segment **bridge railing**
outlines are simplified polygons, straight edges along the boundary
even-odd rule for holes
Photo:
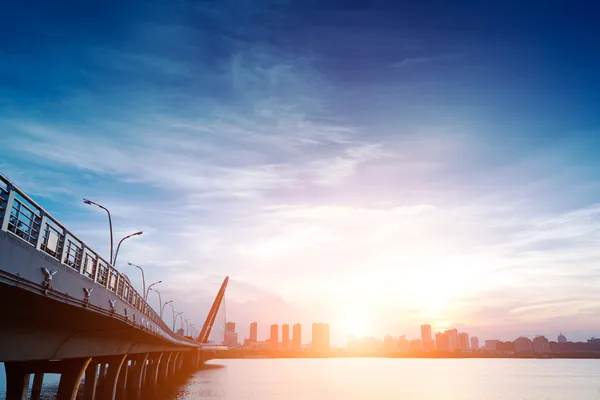
[[[4,176],[0,173],[0,230],[10,233],[37,249],[117,295],[121,299],[167,332],[172,332],[168,326],[135,289],[126,276],[122,274],[56,219],[52,216]]]

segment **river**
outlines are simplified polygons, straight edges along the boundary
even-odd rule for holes
[[[422,400],[600,400],[600,360],[536,359],[396,359],[374,358],[332,359],[269,359],[213,360],[164,398],[164,400],[199,400],[203,399],[224,400],[298,400],[302,399],[329,400],[385,399]]]

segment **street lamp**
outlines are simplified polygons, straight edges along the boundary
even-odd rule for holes
[[[153,283],[149,286],[147,291],[146,291],[144,299],[147,301],[148,294],[150,290],[152,287],[153,286],[157,284],[162,283],[162,281],[157,281]]]
[[[184,332],[187,332],[188,325],[189,323],[189,319],[185,319],[185,328]],[[182,321],[181,329],[182,328],[183,330],[184,326],[184,321]]]
[[[113,266],[116,266],[116,263],[119,251],[121,244],[123,241],[132,237],[141,235],[144,233],[141,231],[139,231],[132,234],[126,236],[119,241],[113,261],[111,262]]]
[[[103,206],[97,203],[85,198],[83,198],[83,202],[88,205],[94,205],[106,211],[108,215],[110,234],[110,262],[114,267],[113,260],[113,232],[111,215],[109,210]]]
[[[160,317],[162,320],[164,309],[167,304],[170,304],[174,301],[170,300],[172,301],[169,301],[163,304],[160,311]],[[159,298],[160,300],[160,297]]]
[[[189,336],[189,333],[193,332],[193,330],[194,324],[190,324],[188,327],[188,329],[186,331],[186,336]]]
[[[161,310],[161,314],[160,316],[162,319],[162,308],[163,308],[162,304],[162,300],[161,295],[159,291],[155,289],[150,289],[153,291],[157,293],[159,298],[159,310]]]
[[[171,307],[172,311],[173,327],[174,325],[175,313],[175,309],[172,303],[174,302],[172,301],[169,302],[164,305],[169,304]]]
[[[138,265],[128,262],[126,263],[130,266],[138,267],[137,268],[141,270],[143,285],[143,292],[144,296],[146,294],[146,290],[145,279],[144,270]]]
[[[175,328],[176,322],[177,317],[183,314],[183,312],[178,312],[180,313],[174,314],[173,323],[173,332],[175,332]]]

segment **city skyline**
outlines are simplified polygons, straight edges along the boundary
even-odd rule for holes
[[[142,277],[128,262],[143,266],[148,282],[161,281],[160,294],[199,326],[224,275],[231,277],[226,297],[228,317],[239,324],[244,337],[251,317],[261,323],[329,321],[332,345],[345,343],[348,336],[400,332],[418,338],[420,323],[428,320],[436,332],[452,327],[483,337],[511,338],[570,329],[569,336],[582,340],[595,334],[600,320],[600,253],[600,151],[598,26],[591,13],[549,2],[542,7],[515,6],[512,2],[478,2],[464,7],[438,3],[366,2],[344,6],[335,2],[217,2],[213,4],[105,1],[101,7],[82,7],[59,0],[32,10],[25,2],[10,2],[3,12],[0,79],[0,171],[105,258],[110,252],[106,214],[83,203],[82,197],[97,201],[111,210],[116,238],[140,231],[144,234],[122,245],[116,267],[140,290]],[[148,301],[158,310],[160,300],[152,293]]]
[[[330,325],[325,323],[312,323],[311,340],[307,342],[300,341],[296,346],[296,332],[300,333],[302,324],[298,323],[292,324],[294,336],[290,337],[290,324],[270,324],[268,335],[263,341],[258,334],[258,323],[254,320],[250,325],[250,335],[236,344],[245,346],[263,342],[270,350],[285,351],[303,349],[320,350],[342,348],[350,349],[365,341],[369,341],[367,346],[379,346],[384,349],[393,345],[397,348],[402,348],[401,340],[406,342],[406,350],[428,352],[448,352],[478,350],[497,350],[496,345],[510,342],[514,344],[517,353],[523,352],[530,347],[536,350],[531,352],[544,353],[551,342],[560,343],[585,342],[581,340],[569,340],[561,331],[557,336],[555,341],[549,336],[541,334],[523,335],[511,339],[487,338],[482,338],[454,328],[450,328],[439,332],[432,332],[430,324],[420,324],[420,336],[412,338],[404,334],[393,336],[388,333],[380,336],[356,336],[350,335],[342,346],[336,345],[330,345]],[[235,332],[236,323],[232,322],[225,322],[224,342],[227,342],[228,327],[232,327]],[[600,341],[592,335],[587,341]],[[317,336],[318,343],[314,343]],[[272,342],[274,337],[277,342]]]

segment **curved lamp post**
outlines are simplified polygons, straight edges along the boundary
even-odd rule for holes
[[[175,332],[175,328],[176,322],[177,317],[178,317],[184,313],[182,312],[178,312],[180,313],[175,314],[173,320],[173,332]]]
[[[132,234],[126,236],[119,241],[114,258],[111,263],[114,267],[116,264],[116,263],[120,247],[123,241],[132,237],[141,235],[144,233],[141,231],[139,231]]]
[[[153,286],[158,284],[162,283],[162,279],[161,281],[157,281],[153,283],[150,285],[149,286],[145,294],[145,298],[144,298],[147,302],[147,299],[149,292]]]
[[[94,205],[106,211],[108,215],[109,224],[110,236],[110,262],[114,267],[113,260],[113,232],[111,215],[109,210],[103,206],[97,203],[85,198],[83,198],[83,202],[88,205]]]
[[[164,311],[164,309],[167,304],[171,304],[173,301],[171,300],[167,302],[162,305],[160,312],[160,318],[162,319]]]
[[[163,308],[162,303],[162,299],[161,295],[159,291],[155,289],[150,289],[153,291],[157,293],[159,298],[159,310],[161,310],[160,318],[161,317],[162,319],[162,310]]]
[[[127,261],[127,265],[136,267],[141,271],[142,277],[143,289],[143,293],[146,297],[146,290],[145,277],[143,268],[138,265],[128,262]]]
[[[186,332],[186,336],[190,336],[188,335],[193,332],[194,326],[194,324],[190,324],[188,327],[187,331]]]

